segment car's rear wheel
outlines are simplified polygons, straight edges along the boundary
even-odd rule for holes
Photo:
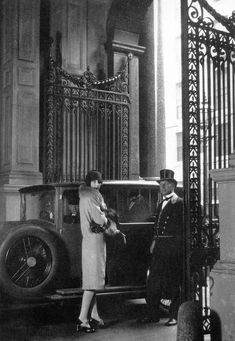
[[[23,226],[13,231],[2,243],[0,250],[0,285],[5,292],[11,297],[25,300],[39,297],[46,289],[50,287],[57,276],[59,268],[59,252],[56,237],[50,232],[38,226]]]

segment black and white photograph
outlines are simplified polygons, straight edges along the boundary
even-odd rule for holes
[[[235,19],[235,0],[0,0],[0,278],[0,341],[235,341]]]

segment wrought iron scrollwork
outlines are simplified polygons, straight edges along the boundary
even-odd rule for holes
[[[226,28],[228,32],[234,36],[235,36],[235,10],[229,18],[227,18],[219,13],[205,0],[197,0],[204,9],[209,13],[210,13],[213,18],[219,22]],[[212,23],[214,22],[213,20]]]
[[[216,19],[221,25],[223,25],[230,34],[235,37],[235,10],[228,19],[227,17],[226,17],[217,12],[206,0],[190,0],[189,3],[189,18],[192,22],[196,23],[196,22],[204,27],[209,27],[213,29],[214,25]],[[207,14],[206,16],[205,12],[206,10]]]
[[[204,332],[208,333],[210,329],[209,288],[208,280],[210,271],[219,257],[219,239],[218,196],[216,184],[211,180],[209,170],[228,167],[228,156],[234,149],[234,116],[235,88],[234,76],[235,66],[235,56],[234,15],[229,19],[219,16],[208,4],[206,0],[188,0],[188,15],[187,19],[188,35],[187,47],[188,59],[187,70],[188,78],[187,82],[188,108],[184,118],[187,122],[187,135],[189,139],[189,144],[188,163],[188,170],[189,196],[188,210],[190,230],[190,256],[191,293],[194,299],[201,302],[203,310],[203,322]],[[227,30],[217,30],[215,23],[216,18]]]
[[[225,101],[230,98],[228,96],[233,95],[232,72],[234,65],[235,40],[227,32],[217,31],[214,27],[212,18],[208,19],[202,6],[200,1],[189,1],[188,20],[188,68],[189,78],[188,82],[189,98],[189,138],[190,152],[189,156],[190,188],[190,208],[192,237],[191,241],[193,247],[201,247],[202,243],[202,234],[201,230],[203,217],[207,213],[202,210],[203,201],[207,198],[201,197],[201,186],[203,178],[203,163],[208,162],[207,167],[214,168],[218,168],[223,164],[226,168],[226,155],[232,148],[231,141],[226,142],[228,145],[223,150],[216,138],[216,130],[221,139],[227,126],[232,118],[230,108],[227,108]],[[209,195],[211,200],[216,200],[216,191],[213,184],[210,181]],[[209,160],[201,157],[204,152],[208,154]],[[207,212],[210,216],[210,222],[213,217],[212,213]],[[218,126],[223,125],[222,131]]]
[[[117,92],[128,93],[129,88],[128,87],[128,63],[131,58],[130,54],[128,55],[123,69],[114,76],[102,80],[98,80],[94,74],[90,70],[89,65],[82,76],[71,74],[66,71],[61,67],[50,57],[49,77],[49,81],[53,82],[57,78],[55,77],[61,76],[61,81],[63,85],[72,85],[70,86],[76,85],[76,86],[88,89],[96,89],[94,88],[100,89]]]
[[[123,71],[116,76],[99,82],[89,69],[80,77],[70,74],[63,70],[51,57],[50,62],[47,90],[46,140],[46,168],[44,171],[44,178],[45,182],[64,181],[62,182],[75,181],[83,179],[88,169],[93,168],[97,168],[102,171],[106,179],[112,178],[119,179],[129,179],[129,96],[127,92],[128,88],[128,68],[126,65]]]

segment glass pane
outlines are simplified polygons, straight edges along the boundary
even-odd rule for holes
[[[63,221],[68,224],[78,223],[80,219],[79,214],[79,201],[78,190],[65,190],[63,194]]]
[[[101,191],[103,195],[108,208],[114,208],[118,213],[120,222],[124,223],[153,221],[156,209],[158,197],[158,188],[142,188],[142,189],[133,186],[131,187],[126,186],[126,187],[111,188],[106,186],[104,186]]]
[[[49,191],[34,192],[25,194],[25,218],[26,220],[33,219],[41,219],[46,220],[52,222],[54,222],[55,202],[55,190],[47,190]]]

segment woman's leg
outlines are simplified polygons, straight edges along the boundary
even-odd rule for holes
[[[82,303],[79,318],[83,323],[88,323],[88,316],[89,310],[91,306],[92,301],[94,297],[95,293],[94,291],[85,290],[83,294]]]
[[[104,322],[100,316],[98,312],[97,303],[96,293],[93,297],[91,304],[91,323],[92,325],[95,329],[100,328],[106,328],[106,326]]]
[[[91,318],[96,319],[94,320],[100,321],[101,319],[99,315],[97,306],[97,302],[96,293],[93,297],[91,304]]]

